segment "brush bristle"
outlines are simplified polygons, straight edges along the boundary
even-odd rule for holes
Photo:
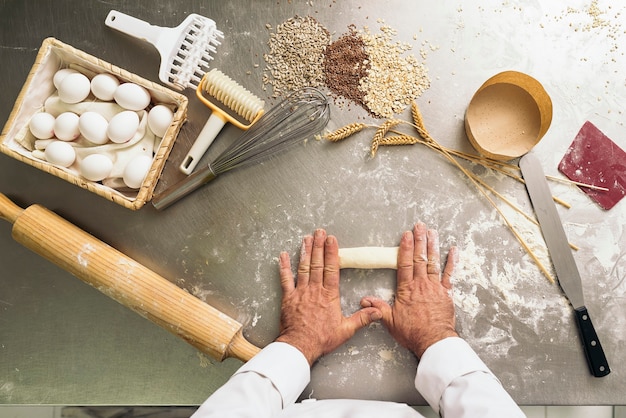
[[[213,69],[205,75],[202,88],[209,94],[221,102],[242,117],[251,122],[252,122],[259,112],[263,110],[264,104],[262,100],[226,75],[217,69]]]

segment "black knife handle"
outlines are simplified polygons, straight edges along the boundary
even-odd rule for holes
[[[585,354],[592,374],[596,377],[602,377],[607,375],[611,372],[602,347],[586,308],[585,306],[575,309],[575,314],[581,337],[583,344]]]

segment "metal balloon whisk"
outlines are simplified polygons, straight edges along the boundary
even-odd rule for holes
[[[293,93],[273,107],[216,158],[205,167],[192,174],[180,182],[170,187],[152,201],[153,206],[159,210],[166,208],[188,194],[225,172],[235,168],[259,162],[264,159],[283,151],[296,144],[302,142],[312,135],[321,131],[326,125],[330,117],[329,99],[318,89],[307,87]]]

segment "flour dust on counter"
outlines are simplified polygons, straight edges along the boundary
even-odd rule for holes
[[[567,337],[568,328],[561,326],[570,322],[571,308],[556,285],[550,284],[528,255],[519,256],[523,251],[512,234],[508,240],[501,240],[498,252],[494,253],[493,246],[479,246],[477,240],[488,240],[495,230],[504,228],[498,214],[480,213],[469,222],[469,228],[460,246],[459,264],[453,280],[455,305],[457,309],[458,328],[462,336],[481,351],[488,351],[492,358],[507,358],[520,343],[517,338],[535,338],[539,341],[548,335],[551,343]],[[513,222],[544,264],[550,266],[550,261],[539,230],[526,227],[527,220],[520,217]],[[529,283],[533,284],[534,292],[522,291]],[[506,216],[515,219],[515,215],[511,213]]]

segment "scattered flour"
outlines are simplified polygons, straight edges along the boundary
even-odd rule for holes
[[[474,346],[489,352],[491,357],[508,357],[510,349],[529,342],[518,341],[513,328],[520,327],[528,332],[519,336],[541,339],[548,329],[553,338],[560,339],[567,337],[568,327],[559,326],[571,322],[571,307],[556,284],[551,284],[530,257],[523,250],[511,232],[509,243],[505,240],[499,253],[491,253],[493,245],[480,245],[476,242],[494,236],[494,231],[504,228],[503,220],[494,212],[480,212],[467,223],[469,227],[460,245],[459,263],[453,281],[454,288],[453,292],[460,334]],[[549,256],[539,229],[520,214],[509,207],[500,207],[511,223],[544,266],[554,276]],[[520,259],[520,252],[524,253]]]
[[[89,267],[88,266],[88,256],[96,250],[91,244],[87,243],[88,244],[85,244],[81,250],[82,251],[77,254],[77,260],[80,265],[85,268]]]

